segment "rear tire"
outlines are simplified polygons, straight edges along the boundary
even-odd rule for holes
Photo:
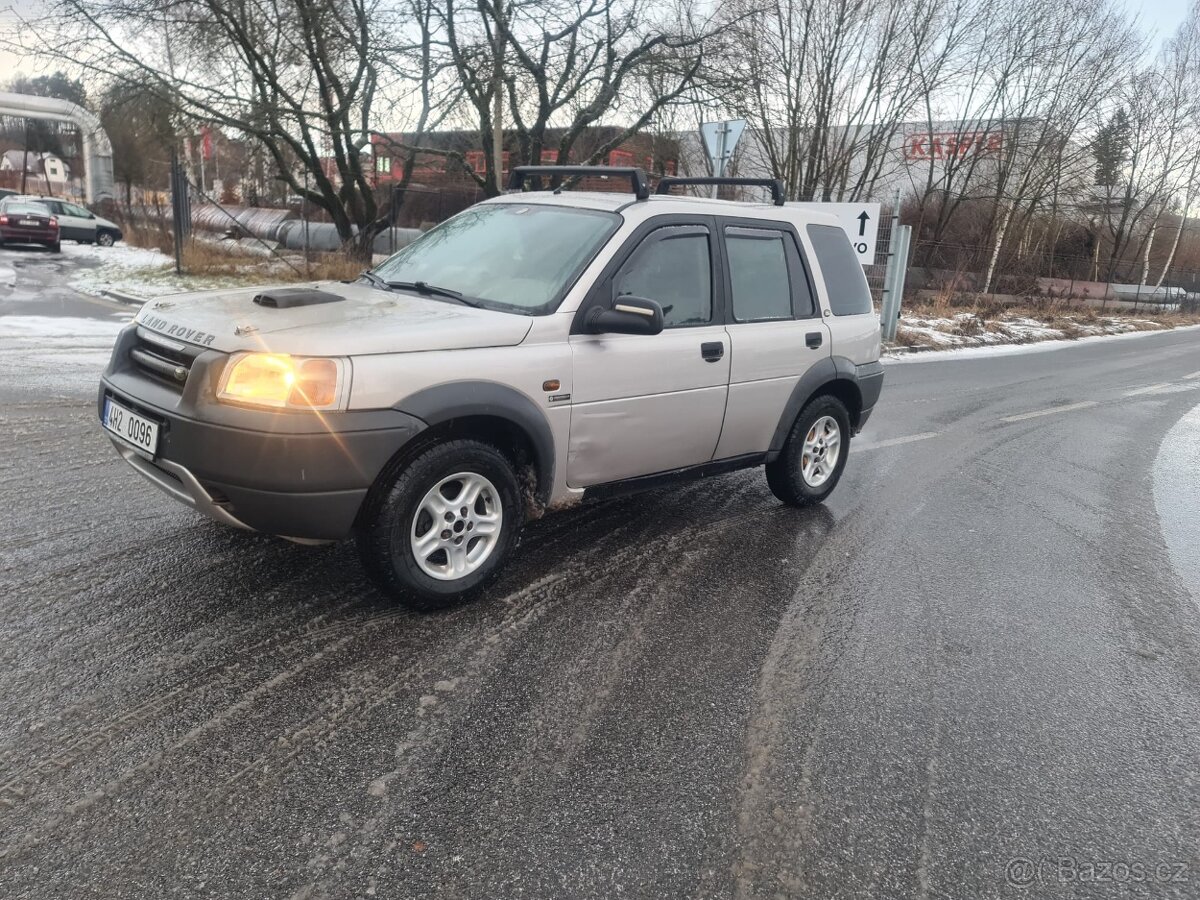
[[[379,587],[406,606],[419,611],[431,611],[454,605],[479,590],[497,573],[514,546],[523,523],[524,509],[516,474],[510,461],[492,445],[472,440],[457,440],[431,446],[403,466],[391,482],[380,486],[368,500],[355,530],[356,544],[365,569]]]
[[[777,459],[765,465],[767,480],[772,493],[784,503],[795,506],[807,506],[820,503],[834,490],[844,469],[850,446],[850,420],[845,406],[833,396],[823,394],[811,400],[798,416]]]
[[[61,241],[46,245],[50,252],[55,253],[61,253]]]

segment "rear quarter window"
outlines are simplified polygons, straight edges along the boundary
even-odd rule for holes
[[[840,227],[810,223],[807,228],[809,238],[813,245],[826,287],[831,309],[834,315],[841,316],[868,314],[873,312],[872,302],[866,278],[858,259],[845,233]]]

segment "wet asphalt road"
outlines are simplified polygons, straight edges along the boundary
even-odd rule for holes
[[[8,301],[0,286],[0,500],[0,897],[1200,897],[1200,599],[1195,482],[1200,423],[1200,330],[996,357],[890,364],[881,407],[853,448],[843,482],[825,507],[801,512],[779,506],[756,471],[589,506],[534,524],[503,578],[478,603],[427,617],[396,608],[365,583],[351,546],[311,549],[210,524],[162,496],[120,462],[94,423],[94,381],[122,309],[72,296],[49,261],[26,261]],[[23,284],[37,286],[37,316],[63,314],[67,336],[53,343],[16,334]]]

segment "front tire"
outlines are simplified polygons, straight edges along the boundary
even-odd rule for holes
[[[778,458],[766,465],[767,482],[773,494],[784,503],[795,506],[807,506],[820,503],[834,490],[844,469],[850,445],[850,419],[845,407],[836,397],[822,395],[809,402],[797,418]]]
[[[100,232],[97,236],[96,243],[104,247],[112,247],[115,242],[114,236],[108,232]]]
[[[372,580],[407,607],[429,612],[457,603],[478,590],[498,572],[514,545],[523,522],[524,510],[516,474],[507,458],[492,446],[475,440],[457,440],[431,446],[407,463],[377,495],[369,500],[354,534],[361,559]]]

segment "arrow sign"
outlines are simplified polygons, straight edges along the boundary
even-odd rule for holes
[[[839,223],[848,236],[861,264],[868,265],[875,263],[876,243],[879,219],[881,214],[879,203],[826,203],[818,202],[804,203],[786,203],[788,207],[802,207],[831,214],[837,217]]]

